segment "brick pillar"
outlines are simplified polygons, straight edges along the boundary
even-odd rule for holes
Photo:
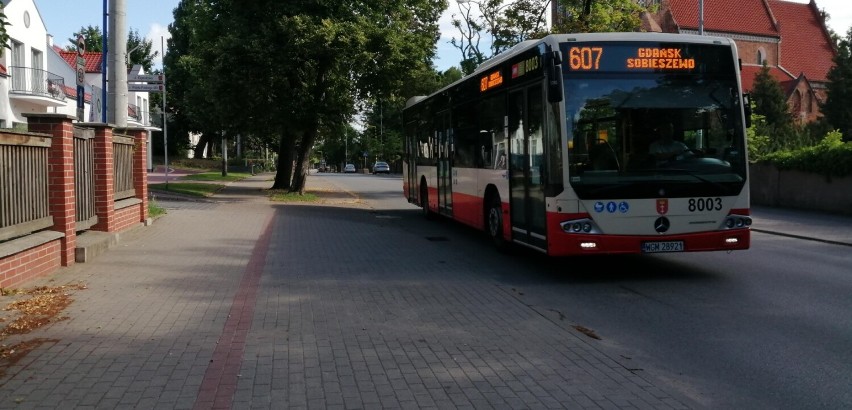
[[[98,222],[92,226],[92,230],[107,232],[117,232],[115,214],[114,171],[113,127],[103,123],[88,123],[87,126],[95,129],[94,148],[94,172],[95,212],[98,217]]]
[[[64,114],[48,114],[24,113],[23,116],[28,119],[28,132],[48,134],[52,136],[52,143],[49,150],[48,169],[48,180],[49,211],[54,224],[50,229],[65,234],[61,240],[60,259],[61,266],[68,266],[75,263],[76,232],[76,204],[73,135],[73,121],[75,117]]]
[[[147,139],[149,131],[144,128],[134,128],[116,129],[115,132],[127,135],[134,139],[133,170],[134,186],[136,194],[135,198],[140,199],[141,203],[140,222],[146,222],[148,215],[148,191],[147,174],[148,170],[147,159]]]

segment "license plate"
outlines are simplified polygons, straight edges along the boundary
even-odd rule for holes
[[[647,253],[674,252],[680,252],[684,251],[684,245],[683,241],[656,241],[652,242],[646,242],[642,243],[642,252]]]

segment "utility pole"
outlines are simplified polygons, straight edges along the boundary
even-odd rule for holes
[[[108,105],[108,122],[120,128],[127,126],[127,109],[128,105],[127,92],[127,68],[124,61],[124,57],[127,53],[126,0],[110,0],[109,25],[109,51],[108,56],[110,63],[108,88],[109,92]]]
[[[108,68],[107,57],[109,50],[109,45],[108,36],[111,32],[108,28],[108,18],[109,14],[108,9],[108,4],[107,0],[103,0],[103,36],[102,40],[103,48],[101,67],[102,78],[101,99],[101,109],[102,111],[100,121],[107,124],[108,105],[107,69]]]

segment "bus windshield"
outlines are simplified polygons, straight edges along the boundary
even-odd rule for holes
[[[729,48],[705,45],[700,48],[669,53],[683,61],[674,61],[676,69],[640,67],[632,71],[613,64],[604,59],[592,60],[601,64],[598,71],[566,69],[564,82],[569,168],[568,181],[581,199],[604,198],[637,198],[662,195],[677,197],[704,195],[737,195],[746,183],[746,153],[736,70]],[[631,60],[629,52],[625,50],[615,61],[626,61],[630,64],[649,64]],[[656,57],[651,63],[670,68],[672,62]],[[653,45],[645,50],[673,50],[672,46]],[[606,52],[617,53],[618,47],[606,46]],[[637,46],[623,47],[635,51]],[[681,71],[678,65],[690,68]],[[714,65],[704,67],[703,62]]]

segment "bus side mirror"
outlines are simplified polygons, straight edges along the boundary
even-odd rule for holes
[[[752,108],[750,102],[750,94],[744,93],[742,96],[742,101],[744,109],[745,119],[745,127],[749,129],[752,125]]]
[[[562,101],[563,95],[563,86],[561,60],[560,51],[554,51],[548,54],[546,69],[547,69],[547,79],[548,83],[547,92],[548,103],[557,103]]]

